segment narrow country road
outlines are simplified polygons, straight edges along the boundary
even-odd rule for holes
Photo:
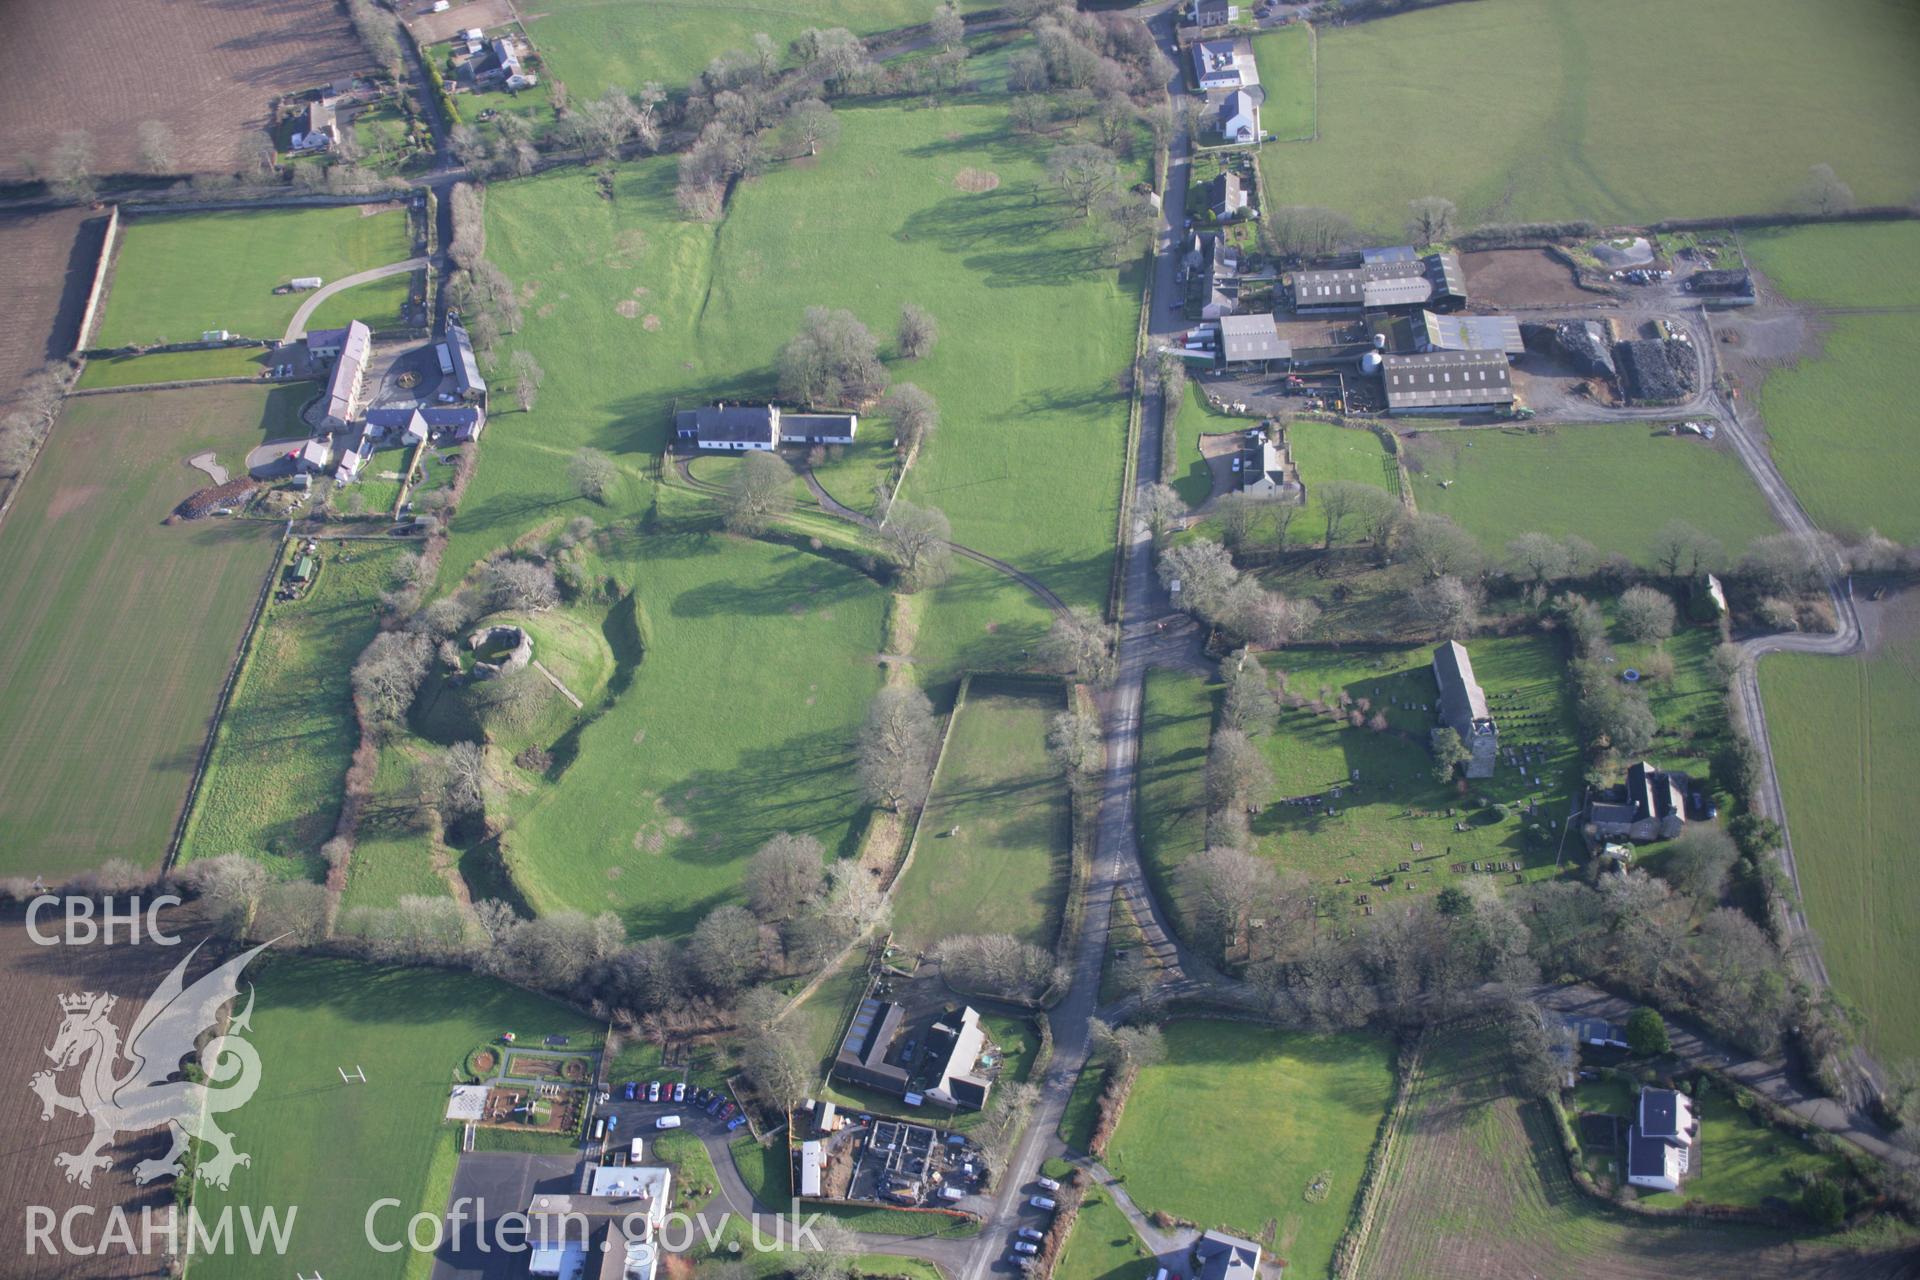
[[[382,279],[423,269],[428,265],[429,259],[423,256],[366,270],[333,280],[314,292],[304,300],[289,323],[282,341],[290,344],[305,337],[307,322],[316,309],[324,302],[343,290]]]

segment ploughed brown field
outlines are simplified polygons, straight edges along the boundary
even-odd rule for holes
[[[0,178],[25,178],[21,157],[34,157],[42,167],[62,131],[85,130],[93,137],[97,173],[134,172],[137,168],[136,128],[145,120],[160,120],[173,131],[175,172],[223,172],[238,169],[244,146],[265,126],[270,99],[368,70],[370,62],[347,22],[343,6],[300,0],[12,0],[6,7],[7,69],[0,79]]]
[[[0,212],[0,261],[10,265],[0,276],[0,408],[10,403],[26,374],[47,361],[68,355],[77,341],[79,323],[104,234],[106,216],[79,209],[60,209],[34,213]],[[0,130],[7,128],[0,115]]]
[[[130,1217],[138,1244],[141,1207],[150,1206],[162,1222],[174,1195],[170,1179],[137,1186],[131,1172],[138,1161],[163,1155],[169,1144],[163,1130],[121,1135],[109,1152],[113,1165],[95,1173],[91,1188],[68,1182],[54,1156],[83,1149],[92,1129],[91,1121],[62,1111],[43,1123],[41,1100],[27,1087],[31,1075],[52,1065],[43,1051],[54,1042],[62,1017],[60,995],[101,991],[119,997],[111,1016],[124,1035],[163,976],[184,957],[202,934],[177,917],[166,926],[183,937],[182,945],[49,946],[35,945],[25,929],[23,909],[13,905],[0,912],[0,1013],[8,1032],[0,1038],[0,1187],[7,1188],[6,1227],[0,1237],[0,1272],[13,1280],[154,1280],[167,1274],[165,1258],[111,1250],[96,1257],[28,1250],[28,1207],[41,1206],[60,1216],[77,1205],[92,1208],[92,1218],[73,1217],[75,1240],[88,1244],[100,1241],[110,1208],[118,1207]],[[58,1075],[63,1093],[73,1094],[80,1071],[69,1068]],[[190,967],[188,981],[211,967],[214,961],[204,950]],[[58,910],[41,916],[42,933],[61,933]],[[57,1225],[51,1237],[57,1250],[61,1237]]]

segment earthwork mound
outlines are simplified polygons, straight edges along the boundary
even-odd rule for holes
[[[1000,176],[993,172],[975,169],[970,167],[959,171],[953,180],[955,186],[964,191],[975,193],[993,190],[1000,185]]]

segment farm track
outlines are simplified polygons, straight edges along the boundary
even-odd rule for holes
[[[289,322],[282,343],[292,343],[305,337],[307,321],[321,304],[336,294],[353,287],[397,275],[408,273],[426,268],[431,260],[422,256],[362,271],[330,282],[307,297]]]

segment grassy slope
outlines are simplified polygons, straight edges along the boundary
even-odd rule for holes
[[[1321,1275],[1347,1223],[1349,1209],[1393,1086],[1392,1056],[1385,1040],[1369,1035],[1296,1037],[1245,1024],[1181,1021],[1166,1028],[1167,1061],[1142,1070],[1108,1151],[1107,1163],[1138,1205],[1257,1238],[1268,1222],[1278,1222],[1273,1251],[1300,1275]],[[1304,1198],[1309,1183],[1329,1174],[1331,1193],[1317,1204]]]
[[[1892,353],[1920,347],[1920,316],[1908,314],[1834,316],[1825,321],[1817,356],[1769,372],[1756,398],[1774,459],[1815,521],[1835,531],[1857,533],[1871,527],[1902,542],[1920,539],[1920,517],[1911,498],[1917,473],[1904,426],[1909,414]],[[1803,228],[1754,234],[1744,239],[1752,261],[1792,300],[1817,305],[1860,307],[1911,307],[1920,302],[1920,273],[1912,265],[1920,246],[1920,224],[1892,223]]]
[[[1070,826],[1065,787],[1046,750],[1047,721],[1064,706],[1058,697],[983,692],[969,697],[952,729],[914,863],[896,887],[894,909],[895,939],[910,950],[924,949],[953,934],[1004,933],[1044,946],[1051,943],[1064,885]]]
[[[1768,656],[1761,665],[1762,686],[1805,904],[1835,984],[1867,1013],[1869,1043],[1884,1057],[1920,1055],[1920,882],[1907,872],[1904,855],[1920,813],[1920,797],[1912,786],[1914,744],[1920,744],[1920,651],[1909,607],[1899,627],[1871,656],[1841,659],[1789,654]]]
[[[899,372],[940,396],[946,422],[908,491],[947,508],[960,537],[1021,561],[1070,598],[1092,603],[1104,594],[1125,416],[1111,374],[1125,364],[1135,291],[1080,257],[1081,233],[1031,197],[1040,151],[1002,137],[1003,109],[996,99],[934,110],[849,109],[842,143],[815,166],[779,168],[741,190],[719,231],[678,220],[671,207],[672,164],[656,161],[625,169],[609,202],[586,176],[569,173],[499,188],[489,197],[490,246],[529,299],[520,342],[537,353],[549,375],[538,412],[498,417],[441,573],[444,588],[482,555],[538,523],[606,511],[567,497],[564,466],[577,445],[606,448],[626,470],[610,514],[640,512],[652,492],[642,479],[675,402],[770,388],[774,355],[810,303],[852,306],[884,335],[905,299],[928,302],[943,326],[939,351]],[[840,764],[875,676],[881,594],[864,580],[816,556],[716,537],[701,521],[705,505],[668,490],[656,518],[623,527],[604,568],[638,588],[651,630],[634,688],[583,736],[581,757],[557,787],[520,803],[510,843],[537,904],[625,908],[632,927],[676,931],[732,894],[738,860],[775,829],[809,826],[840,847],[859,803]],[[920,635],[929,671],[1019,659],[1044,619],[1018,588],[969,568],[934,596]],[[950,185],[965,167],[998,171],[1002,188],[976,197]],[[742,682],[715,711],[712,656],[723,651]],[[664,836],[671,873],[626,875],[649,864],[649,832]],[[847,201],[851,189],[893,197]]]
[[[1189,855],[1204,846],[1206,801],[1204,770],[1214,706],[1215,687],[1189,675],[1168,671],[1151,671],[1147,674],[1142,710],[1142,737],[1138,774],[1140,840],[1147,867],[1166,891],[1169,872]]]
[[[747,48],[755,32],[771,35],[784,59],[787,43],[806,28],[844,26],[862,35],[927,21],[934,6],[921,0],[789,0],[777,8],[720,0],[711,3],[686,0],[554,0],[533,14],[526,28],[546,61],[547,75],[563,79],[576,101],[599,95],[610,83],[633,91],[651,79],[676,87],[690,82],[712,57],[730,49]],[[962,12],[992,7],[991,0],[959,0]]]
[[[1414,495],[1420,509],[1450,516],[1478,537],[1491,555],[1500,556],[1509,540],[1525,531],[1580,535],[1604,553],[1620,552],[1644,563],[1651,558],[1654,536],[1669,519],[1682,518],[1718,538],[1736,556],[1751,539],[1778,531],[1763,500],[1732,451],[1688,437],[1675,438],[1640,424],[1562,427],[1541,435],[1515,430],[1426,433],[1407,443]],[[1570,501],[1569,482],[1577,477],[1578,501]]]
[[[276,526],[215,520],[167,527],[160,524],[177,502],[209,481],[184,465],[186,457],[211,449],[230,470],[242,468],[248,447],[291,430],[300,391],[223,387],[72,400],[0,532],[0,830],[6,833],[1,859],[9,873],[52,875],[122,857],[152,866],[162,855],[239,637],[270,560]]]
[[[412,251],[405,213],[398,207],[365,217],[358,206],[268,211],[237,211],[145,216],[129,220],[124,228],[96,346],[196,340],[202,331],[219,327],[255,338],[279,338],[302,301],[302,293],[275,295],[272,288],[296,276],[317,275],[329,280],[407,258]]]
[[[403,548],[375,543],[331,543],[324,545],[320,574],[311,590],[294,602],[271,601],[220,727],[214,753],[182,851],[182,860],[240,851],[255,855],[285,877],[319,878],[325,870],[318,849],[331,835],[341,800],[342,782],[358,737],[346,675],[376,630],[376,597],[390,585]]]
[[[343,327],[353,320],[361,320],[376,330],[399,325],[414,276],[410,273],[382,278],[341,291],[323,302],[307,320],[308,330],[332,327]]]
[[[1314,33],[1305,23],[1295,23],[1286,27],[1264,31],[1251,41],[1265,99],[1260,110],[1261,129],[1282,141],[1311,138],[1315,127],[1315,94],[1313,44]]]
[[[1905,200],[1920,180],[1920,91],[1907,56],[1920,30],[1920,13],[1898,0],[1849,0],[1813,7],[1787,0],[1703,0],[1680,7],[1649,0],[1597,6],[1577,0],[1484,0],[1326,31],[1319,43],[1319,142],[1265,148],[1262,156],[1270,200],[1338,208],[1377,236],[1399,236],[1408,200],[1431,194],[1453,199],[1467,223],[1587,217],[1603,223],[1777,209],[1788,203],[1815,163],[1830,163],[1867,204]]]
[[[263,1061],[262,1097],[223,1120],[253,1163],[237,1171],[228,1192],[202,1187],[195,1200],[203,1214],[214,1215],[225,1205],[300,1206],[285,1265],[357,1278],[398,1277],[408,1270],[408,1253],[376,1254],[364,1243],[363,1220],[375,1200],[391,1196],[401,1203],[376,1220],[386,1240],[395,1238],[415,1211],[440,1212],[448,1187],[436,1186],[436,1157],[454,1149],[452,1132],[441,1127],[448,1089],[470,1049],[508,1029],[533,1040],[550,1033],[570,1035],[576,1045],[594,1042],[600,1028],[572,1011],[496,982],[438,970],[393,970],[325,959],[282,958],[248,972],[259,988],[251,1038]],[[259,1275],[257,1260],[241,1255],[196,1259],[192,1273],[205,1280]],[[342,1087],[334,1070],[340,1062],[364,1067],[369,1084]]]

